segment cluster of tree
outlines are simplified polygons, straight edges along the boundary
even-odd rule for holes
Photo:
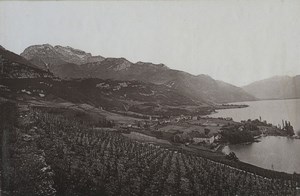
[[[178,143],[182,143],[191,142],[191,137],[189,135],[185,135],[181,133],[179,134],[174,135],[173,140],[173,142]]]
[[[233,152],[231,152],[225,156],[226,158],[227,159],[232,160],[238,162],[236,161],[240,161],[239,160],[235,153]]]
[[[260,116],[259,119],[255,119],[253,120],[249,119],[246,121],[241,121],[242,123],[251,124],[257,127],[258,126],[266,126],[271,127],[272,125],[272,124],[267,122],[266,120],[262,120]]]
[[[282,130],[284,130],[289,136],[293,136],[295,134],[294,131],[293,126],[289,123],[291,122],[287,121],[282,120]]]
[[[240,125],[227,125],[229,126],[222,127],[220,134],[222,135],[222,140],[226,142],[228,142],[232,144],[236,144],[250,142],[254,142],[254,138],[252,133],[248,130],[247,129],[239,130]]]
[[[210,133],[210,129],[206,128],[204,130],[204,134],[207,135]]]

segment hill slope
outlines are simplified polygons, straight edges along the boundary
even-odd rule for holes
[[[244,90],[250,94],[260,99],[283,99],[300,98],[300,75],[294,77],[286,76],[277,76],[259,81],[257,81],[243,87]]]
[[[93,57],[82,51],[68,47],[45,45],[38,45],[27,47],[21,55],[34,64],[44,69],[48,69],[55,75],[61,78],[67,79],[76,78],[96,78],[122,80],[137,80],[149,83],[166,85],[189,97],[199,103],[218,103],[255,100],[255,98],[247,93],[241,88],[231,85],[221,81],[217,81],[206,75],[200,75],[196,76],[182,71],[174,70],[170,69],[163,64],[157,64],[142,62],[133,63],[123,58],[107,58]],[[94,59],[93,61],[89,60],[89,57]]]
[[[44,71],[40,69],[36,66],[32,64],[24,58],[14,53],[7,50],[1,46],[0,49],[0,78],[29,78],[50,77],[54,77],[51,73]]]
[[[27,100],[46,100],[51,102],[60,101],[67,101],[72,103],[87,104],[110,111],[131,113],[137,115],[143,114],[162,115],[168,115],[183,114],[192,112],[199,113],[203,112],[207,113],[211,107],[205,104],[200,107],[194,100],[175,89],[162,84],[160,85],[135,80],[127,81],[90,78],[62,80],[54,77],[50,72],[38,68],[22,57],[0,47],[0,91],[1,97],[10,99]],[[122,66],[119,62],[116,66],[121,69]],[[70,67],[70,71],[75,73],[77,71]]]
[[[69,80],[54,80],[50,78],[32,78],[12,79],[0,79],[0,88],[1,96],[8,99],[32,100],[42,100],[52,102],[58,101],[63,102],[67,101],[72,103],[81,104],[88,104],[108,111],[117,112],[122,112],[140,114],[163,115],[175,115],[195,113],[200,114],[209,113],[210,107],[209,106],[201,107],[191,99],[164,85],[158,85],[136,81],[121,81],[113,80],[91,79]]]

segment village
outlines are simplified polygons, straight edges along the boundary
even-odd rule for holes
[[[233,118],[214,118],[198,116],[193,116],[179,115],[181,116],[172,117],[165,119],[150,116],[148,120],[135,121],[134,123],[130,124],[125,124],[119,125],[118,129],[125,133],[124,135],[132,138],[138,140],[145,142],[161,143],[162,142],[175,145],[181,145],[185,147],[195,147],[201,150],[216,151],[220,147],[220,143],[222,140],[221,130],[224,125],[238,124],[231,119]]]
[[[288,136],[289,132],[292,127],[288,122],[283,122],[283,126],[275,126],[261,119],[251,120],[236,122],[230,117],[222,118],[223,117],[215,118],[207,116],[201,116],[182,115],[166,118],[162,118],[158,116],[149,116],[149,119],[142,120],[127,124],[117,124],[115,128],[126,136],[135,140],[139,140],[148,143],[165,143],[183,147],[184,148],[193,148],[202,151],[221,152],[223,147],[229,144],[250,143],[258,141],[257,139],[263,136],[271,135]]]

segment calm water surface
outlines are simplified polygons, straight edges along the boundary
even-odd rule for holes
[[[255,101],[249,102],[233,103],[236,104],[246,104],[250,107],[242,108],[230,109],[220,110],[216,113],[209,116],[214,117],[232,117],[236,121],[246,120],[251,119],[257,119],[261,116],[262,120],[266,120],[271,123],[275,125],[282,124],[282,120],[286,120],[290,121],[295,131],[300,130],[300,99],[291,99],[287,100],[271,100]]]
[[[238,158],[243,161],[254,165],[268,169],[290,173],[296,172],[300,173],[300,139],[292,139],[285,137],[281,137],[269,136],[267,137],[263,137],[260,142],[250,144],[246,145],[231,145],[224,148],[225,153],[231,151],[235,152]]]
[[[268,136],[260,139],[260,142],[246,145],[232,145],[225,147],[224,152],[232,151],[235,152],[239,159],[245,162],[269,169],[291,173],[295,172],[300,173],[300,140],[283,137]],[[249,102],[244,102],[241,104],[246,104],[250,106],[246,108],[220,110],[216,113],[209,116],[214,117],[231,117],[236,121],[251,119],[257,119],[261,116],[262,120],[266,120],[275,125],[281,124],[282,120],[286,120],[290,121],[296,131],[300,130],[300,99],[291,99],[289,100],[269,100]]]

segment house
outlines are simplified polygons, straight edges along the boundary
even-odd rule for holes
[[[140,129],[142,128],[137,125],[132,125],[132,128],[136,129]]]
[[[171,122],[170,120],[161,120],[157,123],[160,124],[167,124]]]
[[[222,137],[222,135],[218,133],[218,134],[214,136],[215,140],[216,141],[220,141]]]
[[[197,143],[195,144],[200,143],[213,144],[214,142],[219,140],[221,137],[221,135],[216,135],[218,136],[207,137],[203,137],[199,138],[201,137],[197,138],[193,138],[194,143]]]
[[[204,137],[199,138],[201,137],[197,138],[193,138],[194,143],[210,143],[210,138],[206,137],[208,138]]]
[[[198,120],[198,116],[194,116],[193,115],[192,120]]]
[[[209,138],[209,144],[210,144],[214,143],[215,139],[215,137],[213,136]]]

